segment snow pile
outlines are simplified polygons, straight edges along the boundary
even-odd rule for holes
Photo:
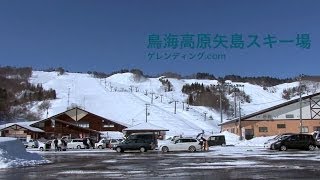
[[[13,167],[28,166],[45,163],[48,163],[49,161],[43,159],[40,155],[33,153],[31,153],[27,152],[20,140],[14,138],[4,137],[0,137],[0,168],[8,168]]]
[[[244,140],[240,142],[237,144],[235,145],[238,146],[261,146],[263,147],[265,142],[268,141],[268,140],[273,138],[275,136],[268,136],[266,137],[256,137],[250,140]]]
[[[238,135],[231,133],[227,131],[222,131],[224,132],[220,133],[220,135],[224,135],[225,136],[226,144],[227,145],[235,145],[239,143],[240,142],[239,137]]]
[[[226,136],[225,137],[226,141],[226,145],[244,146],[261,146],[263,147],[265,142],[269,141],[268,140],[273,138],[275,136],[258,137],[252,138],[254,139],[246,140],[240,140],[240,137],[238,135],[231,133],[227,131],[225,131],[219,134]]]

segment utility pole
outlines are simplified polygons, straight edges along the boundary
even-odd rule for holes
[[[234,118],[238,117],[237,116],[237,104],[236,100],[237,100],[236,96],[237,96],[236,92],[234,92]]]
[[[220,103],[220,124],[224,123],[223,122],[222,106],[222,93],[220,90],[219,96],[220,100],[219,105]],[[222,125],[220,125],[220,129],[221,127],[220,132],[222,132]]]
[[[240,107],[241,101],[239,101],[239,128],[240,132],[239,130],[240,134],[240,140],[243,140],[242,133],[241,119],[241,105]]]
[[[206,121],[206,116],[207,112],[204,112],[204,121]]]
[[[184,111],[184,102],[182,102],[183,108]]]
[[[174,101],[175,104],[174,109],[174,114],[176,114],[176,103],[179,101]]]
[[[301,82],[302,76],[300,73],[299,82],[299,98],[300,112],[300,133],[302,133],[302,97]]]
[[[70,93],[70,88],[68,88],[68,96],[67,103],[67,107],[69,107],[69,103]]]
[[[146,123],[148,121],[147,116],[148,118],[148,108],[149,104],[145,104],[146,106],[145,113],[146,119]]]
[[[79,126],[78,121],[78,110],[77,112],[78,108],[77,106],[75,110],[76,110],[76,122],[77,126]]]
[[[224,87],[229,86],[230,88],[229,84],[225,84],[223,85],[219,83],[220,84],[214,86],[217,87],[219,92],[219,103],[220,117],[220,122],[222,125],[223,120],[222,109],[222,94],[224,90]],[[221,130],[220,132],[222,131],[222,127],[221,125]]]
[[[162,103],[162,99],[163,95],[162,94],[160,95],[161,99],[161,103]]]
[[[84,111],[86,109],[85,106],[85,95],[83,101],[83,105]]]
[[[153,95],[156,93],[152,92],[150,93],[151,95],[151,104],[153,104]]]

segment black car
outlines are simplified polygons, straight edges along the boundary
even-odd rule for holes
[[[292,135],[291,135],[279,140],[271,145],[271,149],[283,151],[285,151],[288,149],[299,149],[310,150],[314,150],[316,146],[316,142],[313,136],[309,134],[294,134]]]
[[[142,139],[126,139],[113,148],[115,150],[118,152],[123,152],[127,150],[139,150],[141,152],[145,152],[152,149],[151,144]]]
[[[316,140],[316,144],[319,149],[320,147],[320,131],[315,131],[313,134],[314,139]]]
[[[158,140],[157,142],[158,135],[157,135],[153,133],[134,133],[130,134],[127,138],[129,140],[134,139],[132,140],[141,139],[145,141],[145,142],[150,144],[151,148],[151,149],[155,149],[158,145]]]
[[[212,146],[220,146],[218,145],[224,146],[226,145],[225,136],[223,135],[216,135],[214,136],[210,136],[207,141],[209,147]]]

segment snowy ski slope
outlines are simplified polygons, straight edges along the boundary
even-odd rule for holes
[[[165,92],[158,78],[145,78],[138,82],[134,78],[133,74],[129,73],[117,74],[111,76],[105,79],[97,79],[88,74],[72,73],[67,73],[63,75],[59,75],[55,72],[50,72],[34,71],[30,81],[35,84],[41,83],[45,89],[51,88],[56,90],[58,99],[51,101],[52,106],[49,110],[49,116],[65,111],[68,105],[68,91],[69,93],[69,105],[76,104],[93,113],[131,126],[146,121],[146,104],[148,104],[148,122],[169,129],[168,135],[175,135],[179,134],[188,135],[194,135],[199,133],[203,130],[207,133],[217,133],[221,130],[218,125],[220,122],[220,113],[207,107],[191,106],[187,112],[185,103],[184,105],[184,111],[182,102],[186,100],[187,96],[181,92],[182,86],[185,84],[197,82],[206,85],[217,84],[216,80],[180,79],[168,79],[173,85],[174,90],[170,92]],[[246,83],[236,83],[245,85],[244,90],[247,94],[251,96],[252,102],[242,104],[243,113],[246,114],[281,103],[286,101],[280,97],[283,89],[293,87],[299,84],[295,82],[280,85],[273,87],[274,93],[268,92],[259,86]],[[174,101],[177,101],[176,115],[174,112]],[[152,92],[153,94],[153,103],[151,103]]]

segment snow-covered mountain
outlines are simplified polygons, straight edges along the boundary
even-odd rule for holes
[[[220,122],[220,115],[217,111],[207,107],[195,106],[190,106],[189,110],[183,109],[182,102],[186,100],[187,96],[181,92],[182,86],[185,84],[197,82],[206,85],[217,84],[217,80],[179,79],[168,79],[173,86],[173,91],[169,92],[165,92],[159,78],[144,78],[137,81],[131,73],[116,74],[104,79],[95,78],[88,74],[72,73],[67,73],[63,75],[58,75],[57,72],[50,72],[34,71],[30,81],[35,84],[41,83],[45,89],[51,88],[56,90],[57,94],[57,99],[51,101],[52,106],[49,110],[49,116],[65,111],[69,104],[76,104],[91,112],[109,119],[124,123],[130,126],[146,121],[146,104],[148,104],[148,122],[169,129],[168,135],[175,135],[179,134],[190,135],[194,135],[199,133],[203,130],[208,133],[217,133],[221,130],[218,125]],[[236,83],[244,85],[244,90],[246,94],[250,95],[252,102],[242,104],[243,113],[246,114],[281,103],[286,101],[282,97],[282,93],[283,89],[297,86],[298,82],[288,83],[272,87],[272,90],[264,90],[263,87],[246,83]],[[175,101],[177,101],[176,108],[176,115],[174,112]],[[151,105],[151,98],[153,95],[153,102]]]

